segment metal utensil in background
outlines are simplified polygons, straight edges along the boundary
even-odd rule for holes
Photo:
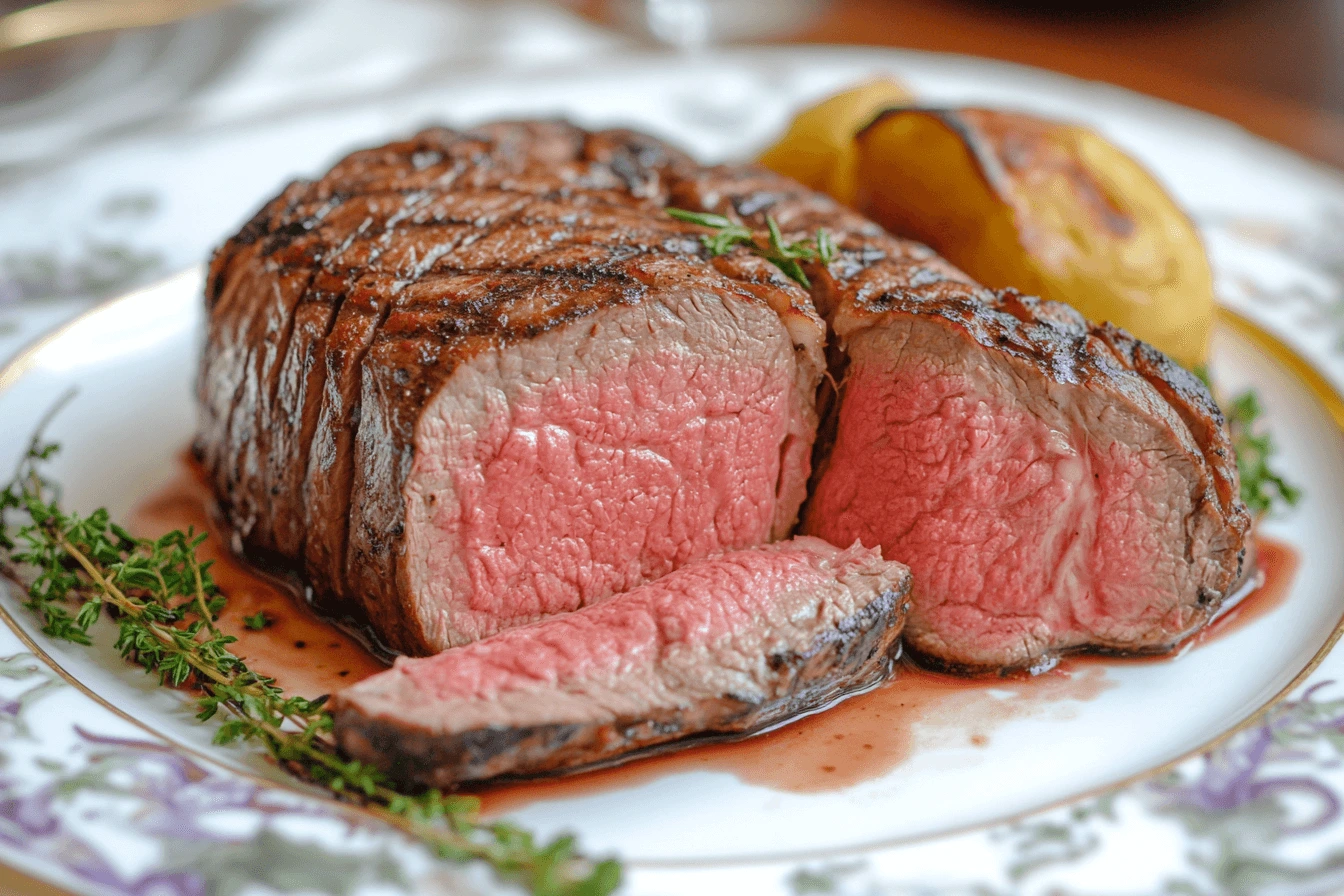
[[[205,14],[236,1],[232,0],[53,0],[0,16],[0,54],[56,40],[104,32],[166,24]]]

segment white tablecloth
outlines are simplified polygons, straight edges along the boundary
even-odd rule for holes
[[[205,17],[162,28],[119,34],[96,55],[75,65],[76,75],[41,96],[0,107],[0,361],[10,356],[26,342],[97,301],[203,260],[261,201],[293,176],[313,173],[347,148],[406,129],[403,121],[378,122],[379,101],[479,73],[563,70],[628,47],[630,39],[598,27],[556,5],[520,0],[251,0]],[[239,132],[249,133],[248,152],[237,152]],[[455,113],[448,102],[436,118],[452,122]]]

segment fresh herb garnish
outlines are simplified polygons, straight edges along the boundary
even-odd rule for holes
[[[1291,484],[1271,468],[1270,463],[1277,449],[1270,434],[1258,430],[1257,424],[1264,411],[1255,390],[1246,390],[1229,402],[1221,402],[1236,456],[1240,482],[1240,496],[1253,515],[1260,516],[1272,510],[1279,501],[1290,508],[1301,499],[1301,490]],[[1192,371],[1217,400],[1218,396],[1207,365],[1199,365]]]
[[[249,630],[259,631],[264,629],[273,623],[264,611],[260,611],[255,614],[243,617],[244,624]]]
[[[1291,508],[1301,499],[1301,490],[1287,481],[1270,466],[1276,449],[1271,436],[1256,425],[1263,412],[1258,396],[1252,389],[1234,398],[1226,407],[1226,416],[1236,455],[1240,475],[1242,499],[1253,514],[1260,515],[1270,511],[1279,501]]]
[[[815,261],[828,266],[834,259],[836,252],[834,240],[828,232],[819,228],[814,238],[785,243],[778,225],[772,216],[766,215],[767,239],[763,246],[752,230],[721,215],[667,207],[666,211],[672,218],[716,230],[712,235],[702,235],[701,241],[713,257],[723,255],[742,244],[775,265],[787,276],[807,289],[811,283],[800,263],[804,261]]]
[[[403,794],[376,768],[340,757],[330,737],[333,725],[323,697],[313,700],[285,695],[273,680],[250,670],[230,649],[236,638],[221,632],[215,622],[226,602],[210,576],[210,563],[199,561],[196,550],[207,536],[203,533],[175,531],[155,540],[137,538],[111,520],[106,509],[84,516],[63,509],[56,485],[43,475],[43,466],[59,449],[34,437],[13,480],[0,493],[0,572],[17,582],[27,582],[27,607],[40,618],[43,632],[50,637],[86,645],[92,642],[91,628],[105,607],[117,628],[116,649],[167,685],[198,688],[198,720],[227,715],[214,737],[218,744],[247,740],[260,744],[278,764],[343,800],[365,806],[402,831],[424,842],[445,860],[486,862],[500,879],[521,885],[537,896],[606,896],[618,887],[622,871],[615,861],[592,862],[577,854],[573,837],[561,837],[540,845],[529,832],[510,824],[480,822],[478,799],[432,791]],[[264,613],[245,620],[250,629],[266,624]]]

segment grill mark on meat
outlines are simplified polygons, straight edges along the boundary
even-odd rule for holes
[[[313,453],[318,437],[322,420],[321,411],[327,397],[328,385],[327,345],[349,292],[354,287],[355,277],[352,273],[342,278],[333,278],[332,289],[327,289],[319,278],[325,278],[329,272],[319,269],[305,298],[316,317],[314,322],[319,331],[309,343],[299,346],[303,356],[299,359],[305,383],[296,454],[292,457],[291,482],[295,484],[293,493],[302,494],[302,502],[297,509],[302,522],[297,549],[300,557],[309,556],[309,541],[314,525],[321,525],[323,509],[314,505],[311,482]]]
[[[306,562],[317,584],[325,591],[332,591],[343,578],[346,540],[346,514],[332,511],[350,506],[350,487],[353,476],[349,448],[359,424],[360,408],[355,396],[359,387],[363,358],[379,324],[389,310],[395,292],[385,275],[367,274],[355,282],[333,318],[333,324],[323,344],[323,362],[326,369],[322,402],[310,450],[305,488],[309,506],[320,510],[310,515],[305,553]]]
[[[354,493],[356,474],[353,454],[359,435],[359,428],[362,424],[362,414],[356,414],[354,422],[354,431],[346,434],[341,446],[342,456],[347,458],[341,470],[341,477],[344,484],[344,500],[335,502],[333,506],[350,508],[343,519],[338,552],[336,556],[340,564],[337,573],[348,578],[350,574],[350,534],[354,514],[353,503],[349,500]],[[390,297],[378,309],[378,314],[358,352],[358,356],[350,364],[351,368],[359,373],[353,386],[362,393],[365,361],[376,335],[387,319],[395,305],[398,289],[394,289]],[[348,400],[356,410],[360,407],[357,394],[351,394]]]
[[[301,494],[306,475],[309,448],[316,425],[325,367],[317,363],[321,346],[331,320],[331,308],[318,298],[324,272],[315,270],[306,290],[293,312],[294,321],[289,348],[279,377],[287,387],[279,390],[278,417],[274,420],[279,436],[278,443],[270,458],[270,489],[275,500],[283,501],[283,496]],[[302,557],[305,527],[302,506],[291,506],[280,517],[276,530],[275,549],[282,557]]]
[[[345,280],[339,293],[335,294],[311,362],[320,384],[314,393],[317,403],[312,412],[314,421],[305,449],[302,478],[304,501],[304,523],[303,556],[314,586],[321,592],[330,592],[337,579],[331,573],[331,557],[329,528],[333,523],[332,509],[321,498],[328,494],[340,494],[338,489],[330,491],[327,479],[337,467],[339,443],[351,424],[345,412],[344,384],[354,374],[345,364],[349,357],[342,325],[352,293],[359,289],[362,278],[352,272]]]
[[[261,499],[278,488],[269,463],[271,427],[257,426],[258,421],[270,415],[292,344],[295,315],[289,307],[293,303],[283,299],[278,312],[282,318],[280,344],[268,339],[248,339],[254,328],[273,329],[276,309],[265,302],[246,302],[239,285],[226,294],[226,286],[241,257],[254,258],[266,220],[284,219],[303,186],[293,183],[276,201],[272,201],[247,224],[241,234],[216,255],[207,296],[214,322],[236,316],[244,318],[238,330],[247,349],[244,362],[233,367],[242,373],[228,405],[227,415],[215,425],[229,435],[201,442],[226,442],[235,444],[234,463],[223,461],[213,465],[227,486],[243,475],[243,470],[259,467],[252,472],[262,481]],[[274,536],[267,524],[261,532],[253,533],[254,521],[270,519],[266,514],[258,514],[254,501],[238,501],[246,494],[230,486],[222,491],[231,498],[226,502],[227,514],[241,532],[264,549],[274,547]],[[304,253],[283,264],[276,283],[287,283],[296,263],[305,260]],[[219,340],[207,340],[207,356],[203,369],[219,371],[212,348]],[[312,281],[313,271],[303,274],[309,286]],[[259,371],[254,377],[245,371],[255,366]],[[303,288],[293,305],[302,302]]]
[[[297,415],[280,418],[280,426],[299,424],[293,448],[297,454],[278,455],[275,451],[269,467],[274,471],[276,459],[286,461],[284,471],[268,486],[267,495],[284,491],[283,483],[286,479],[306,497],[294,515],[298,525],[283,526],[283,533],[277,533],[270,544],[255,539],[252,543],[255,550],[287,553],[280,544],[292,545],[300,556],[309,556],[313,534],[319,546],[325,543],[322,535],[331,518],[314,510],[313,493],[321,487],[315,486],[310,471],[315,442],[322,430],[326,400],[330,396],[327,380],[331,341],[348,296],[358,280],[358,268],[350,267],[343,271],[334,270],[332,262],[342,256],[374,220],[367,213],[326,252],[312,250],[321,246],[321,234],[316,227],[306,226],[311,218],[285,225],[312,234],[312,239],[300,247],[292,241],[285,241],[282,253],[291,257],[312,258],[313,266],[307,288],[292,314],[296,327],[303,309],[307,308],[321,332],[296,345],[291,334],[290,346],[293,352],[285,359],[294,358],[303,381],[301,409]],[[329,198],[317,210],[324,220],[343,206]],[[338,433],[346,430],[343,420]]]
[[[486,234],[476,233],[470,236],[463,246],[482,240],[488,240],[504,227],[519,223],[516,214],[497,222]],[[386,226],[380,228],[376,226],[368,233],[369,238],[376,238],[380,235],[384,236],[396,229],[396,225],[400,223],[400,216],[404,216],[405,207],[399,212],[395,213]],[[402,189],[393,191],[382,191],[395,195],[399,202],[404,202],[407,198],[425,194],[422,189]],[[628,209],[623,209],[614,202],[603,203],[600,197],[595,200],[595,204],[604,204],[618,212],[625,212],[626,219],[631,219]],[[450,219],[478,225],[481,223],[479,216]],[[526,224],[551,223],[542,218],[523,219]],[[377,194],[363,192],[346,197],[367,199]],[[425,226],[435,223],[434,221],[419,222],[411,221],[411,229],[420,226]],[[514,212],[528,208],[524,201],[514,205]],[[528,194],[516,192],[512,194],[524,199],[530,198]],[[468,203],[475,197],[467,197],[459,202]],[[561,191],[552,191],[546,196],[556,196]],[[479,263],[470,267],[483,267]],[[506,195],[511,191],[505,190]],[[636,221],[641,220],[635,216]]]
[[[230,399],[227,410],[218,426],[215,444],[234,444],[239,448],[222,459],[217,469],[227,487],[225,492],[230,498],[224,505],[237,531],[248,538],[258,521],[258,511],[252,492],[234,488],[252,468],[250,464],[257,430],[255,416],[256,402],[246,400],[258,391],[256,379],[248,373],[254,368],[265,341],[255,335],[258,318],[264,317],[267,307],[265,299],[246,303],[241,300],[229,302],[229,297],[242,295],[248,278],[255,277],[254,271],[245,271],[241,280],[225,280],[227,292],[218,305],[224,314],[231,314],[240,320],[236,327],[233,352],[241,351],[239,358],[231,365],[223,365],[231,374]],[[261,295],[266,296],[269,292],[264,283],[260,288]]]
[[[275,282],[276,303],[266,310],[268,331],[279,327],[279,333],[261,358],[262,368],[256,376],[261,386],[252,417],[256,437],[245,447],[250,453],[243,464],[261,481],[260,497],[265,501],[276,486],[271,480],[272,458],[277,448],[276,440],[280,428],[268,424],[277,414],[277,397],[282,369],[287,355],[295,317],[293,310],[311,280],[312,272],[301,274],[303,282],[296,285],[293,275],[280,275]],[[273,551],[275,544],[274,515],[264,513],[256,515],[259,529],[254,529],[253,536],[256,543]]]
[[[283,420],[292,419],[281,406],[284,402],[281,392],[281,387],[297,320],[296,307],[311,286],[316,271],[311,268],[307,268],[303,285],[296,290],[294,301],[284,311],[282,337],[272,368],[267,395],[267,409],[273,412],[267,415],[270,420]],[[266,464],[262,479],[266,486],[265,493],[275,495],[280,484],[276,481],[274,458],[288,456],[283,449],[277,450],[273,442],[264,456]],[[266,427],[268,432],[283,439],[284,426]],[[271,548],[275,548],[275,539],[272,535]]]

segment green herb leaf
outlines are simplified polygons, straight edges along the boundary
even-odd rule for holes
[[[334,724],[323,697],[313,700],[283,694],[272,679],[251,671],[229,648],[237,639],[220,631],[215,623],[226,602],[196,552],[206,533],[174,531],[156,540],[138,539],[112,521],[104,509],[83,517],[62,508],[58,487],[44,475],[43,466],[59,449],[42,441],[40,428],[14,477],[0,492],[0,572],[27,587],[27,603],[49,637],[91,645],[91,630],[105,608],[112,612],[116,627],[115,649],[167,686],[196,686],[197,719],[204,721],[226,714],[213,736],[216,743],[254,742],[285,768],[345,799],[360,802],[406,833],[425,842],[439,856],[456,862],[485,862],[499,878],[545,896],[608,896],[620,883],[620,868],[614,861],[591,862],[578,854],[570,837],[539,844],[530,833],[510,825],[485,825],[478,820],[479,801],[438,792],[401,793],[378,769],[341,758],[329,736]],[[262,629],[271,622],[263,612],[244,618],[249,629]]]
[[[837,250],[833,239],[829,232],[819,227],[815,240],[818,256],[818,260],[824,265],[829,265],[833,262]]]
[[[1261,430],[1259,423],[1264,411],[1255,390],[1247,390],[1230,401],[1222,404],[1236,456],[1240,482],[1240,496],[1251,512],[1257,516],[1270,512],[1279,504],[1289,507],[1296,505],[1302,495],[1301,490],[1284,479],[1271,465],[1277,448],[1269,434]],[[1199,365],[1192,371],[1217,399],[1217,394],[1207,365]]]
[[[787,276],[805,288],[810,288],[810,281],[801,263],[805,261],[828,265],[836,258],[837,250],[833,238],[827,231],[819,228],[814,239],[785,243],[780,227],[772,216],[766,215],[767,234],[766,243],[762,246],[754,233],[746,227],[718,214],[692,211],[676,208],[666,208],[666,212],[675,219],[714,229],[714,234],[701,236],[701,242],[713,257],[726,254],[739,245],[745,246],[777,267]]]
[[[243,620],[246,627],[251,630],[262,630],[272,624],[272,620],[267,615],[264,611],[260,611],[255,614],[249,616],[245,616]]]
[[[1273,439],[1259,424],[1263,411],[1257,394],[1253,391],[1247,391],[1234,398],[1226,407],[1226,416],[1236,455],[1241,483],[1241,498],[1253,514],[1258,516],[1269,512],[1279,505],[1290,507],[1297,504],[1302,494],[1300,489],[1286,480],[1272,465],[1276,449]]]
[[[737,226],[729,219],[723,216],[711,213],[693,211],[670,207],[665,210],[673,218],[689,223],[717,229],[727,228]]]

